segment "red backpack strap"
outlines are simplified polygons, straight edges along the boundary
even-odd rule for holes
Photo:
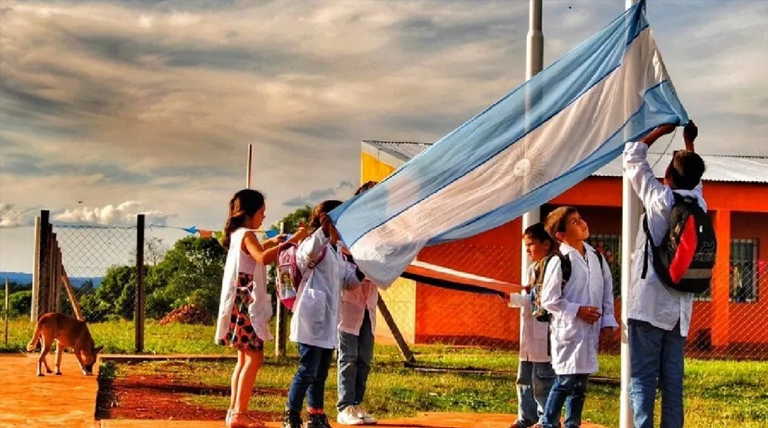
[[[310,261],[308,264],[308,269],[312,269],[318,264],[323,261],[326,255],[328,246],[324,245],[321,251],[320,255],[317,260]]]

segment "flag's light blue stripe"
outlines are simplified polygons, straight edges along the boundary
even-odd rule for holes
[[[532,207],[541,206],[571,188],[614,159],[622,152],[627,132],[630,140],[635,140],[661,124],[670,123],[684,124],[688,122],[687,114],[675,97],[670,97],[674,92],[669,82],[664,81],[645,91],[643,104],[630,117],[626,122],[601,144],[597,150],[563,174],[511,202],[500,206],[494,210],[474,218],[430,240],[427,245],[432,245],[448,242],[477,234],[500,226],[530,210]]]
[[[485,163],[567,107],[620,66],[627,47],[647,26],[640,3],[623,14],[602,30],[514,91],[442,139],[402,167],[386,180],[359,198],[355,203],[366,206],[364,210],[346,210],[354,201],[349,201],[330,214],[338,226],[345,243],[350,247],[362,236],[386,222]],[[546,88],[546,94],[526,113],[525,92],[536,92]],[[386,197],[390,187],[402,195],[406,189],[413,197],[400,199],[398,206],[386,206],[393,201]],[[526,127],[526,116],[533,125]]]

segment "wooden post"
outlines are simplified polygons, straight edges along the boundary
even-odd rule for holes
[[[40,238],[38,242],[38,246],[39,250],[38,254],[37,275],[38,286],[35,298],[35,322],[46,313],[46,307],[48,296],[48,289],[50,284],[49,271],[50,257],[49,253],[50,247],[50,237],[49,210],[42,210],[40,218]]]
[[[54,242],[54,255],[55,253],[54,262],[54,273],[53,302],[52,311],[57,312],[61,312],[61,295],[62,283],[61,279],[62,255],[61,250],[59,247],[58,242],[56,239]]]
[[[413,364],[416,362],[414,356],[397,325],[384,301],[382,296],[379,294],[377,306],[392,334],[401,353],[407,364]]]
[[[62,264],[61,279],[63,283],[73,309],[73,312],[78,320],[85,320],[83,315],[73,287],[70,282],[67,274],[65,269]]]
[[[56,252],[56,234],[52,232],[52,225],[48,225],[49,233],[49,256],[48,271],[49,269],[46,313],[55,311],[55,305],[56,283],[57,285],[56,276],[57,271],[56,266],[57,259]]]
[[[34,324],[38,318],[38,307],[40,288],[40,260],[41,226],[41,218],[39,215],[35,220],[34,250],[33,257],[33,267],[32,272],[33,276],[31,308],[30,313],[30,319]]]
[[[275,357],[280,358],[286,356],[287,346],[288,316],[286,309],[277,298],[276,307],[276,322],[275,326],[276,330],[275,335]],[[284,222],[280,222],[280,234],[285,233],[285,227]]]
[[[137,217],[137,238],[136,271],[136,285],[135,314],[134,318],[135,326],[135,349],[136,353],[142,353],[144,349],[145,305],[144,290],[144,249],[145,215],[139,214]]]
[[[5,283],[5,329],[4,342],[6,346],[8,344],[9,322],[10,300],[9,296],[10,292],[8,278],[5,278]]]

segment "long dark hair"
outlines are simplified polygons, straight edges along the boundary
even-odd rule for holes
[[[264,195],[260,191],[249,189],[244,189],[234,194],[229,203],[229,211],[224,230],[224,238],[222,244],[224,248],[229,249],[231,234],[236,230],[242,226],[246,218],[254,216],[258,211],[264,207],[265,201]]]
[[[342,202],[337,200],[326,200],[317,205],[312,211],[310,219],[310,230],[313,232],[321,227],[321,223],[320,219],[321,215],[329,213],[342,204]]]

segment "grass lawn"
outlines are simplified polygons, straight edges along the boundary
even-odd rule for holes
[[[369,380],[366,404],[371,412],[381,417],[409,416],[422,411],[438,412],[507,413],[511,415],[516,411],[513,374],[473,374],[423,373],[391,363],[377,362]],[[713,361],[689,361],[686,373],[686,426],[701,427],[737,426],[751,428],[764,427],[768,419],[768,388],[764,381],[768,376],[768,363]],[[200,382],[207,386],[228,386],[233,363],[183,362],[176,361],[143,363],[134,365],[117,365],[114,376],[162,374],[172,374],[175,378],[188,380],[193,384]],[[618,427],[619,387],[591,384],[583,419],[609,427]],[[257,388],[287,389],[297,364],[292,357],[288,362],[266,364],[258,376]],[[180,398],[195,404],[226,410],[229,400],[228,396],[210,395],[186,395]],[[284,395],[254,395],[250,404],[253,409],[283,409]],[[336,396],[336,368],[332,367],[327,384],[326,399],[329,416],[335,417],[333,406]]]
[[[517,356],[515,352],[463,347],[437,346],[414,346],[417,362],[434,367],[472,367],[507,371],[493,374],[424,373],[402,367],[402,360],[395,346],[376,346],[376,365],[369,381],[368,408],[383,417],[411,415],[423,411],[443,411],[511,413],[516,411],[514,385]],[[768,362],[744,362],[688,359],[686,363],[686,426],[703,427],[738,426],[742,428],[765,427],[768,423]],[[214,326],[161,325],[148,321],[146,328],[145,352],[161,354],[231,354],[232,350],[213,344]],[[212,385],[228,385],[233,363],[156,362],[133,365],[117,365],[115,376],[123,376],[130,372],[173,373]],[[589,390],[584,417],[596,423],[611,427],[618,425],[619,388],[612,386],[592,385]],[[104,345],[106,353],[133,353],[133,323],[123,321],[93,324],[89,326],[98,345]],[[287,388],[296,367],[295,346],[289,345],[289,360],[280,362],[273,360],[273,342],[267,342],[267,364],[260,374],[257,387]],[[33,326],[28,319],[11,320],[8,345],[0,342],[0,351],[15,352],[23,350],[31,337]],[[600,356],[601,376],[618,378],[620,363],[618,356]],[[267,397],[254,397],[251,406],[264,409],[282,409],[284,397],[272,395]],[[200,401],[218,408],[227,408],[228,397],[191,395],[183,399]],[[336,372],[334,367],[329,377],[327,399],[330,404],[335,400]]]

